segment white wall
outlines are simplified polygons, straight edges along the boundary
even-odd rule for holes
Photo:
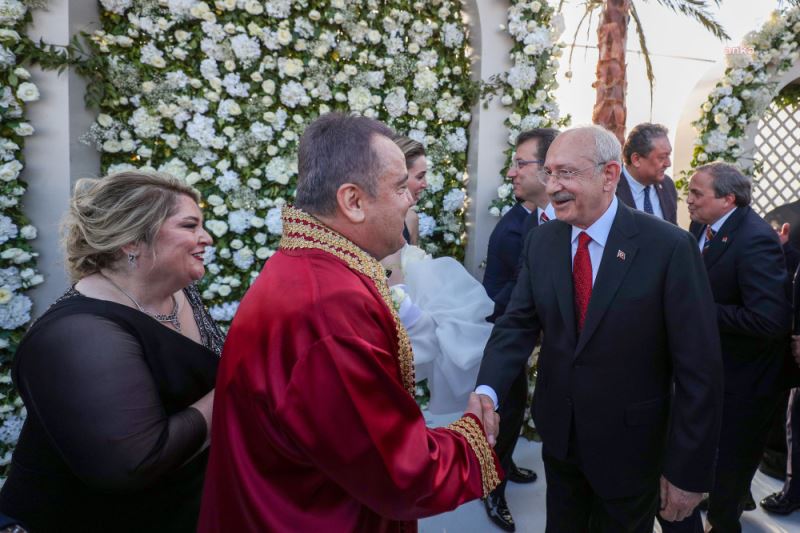
[[[85,82],[74,73],[61,73],[32,69],[32,79],[40,89],[41,100],[28,107],[28,117],[37,132],[27,140],[25,149],[26,165],[23,175],[30,187],[23,199],[26,213],[40,232],[33,246],[39,254],[39,269],[45,278],[45,282],[30,292],[34,302],[33,316],[38,316],[65,290],[69,283],[64,270],[58,230],[60,219],[67,207],[72,183],[82,176],[96,176],[99,171],[99,154],[91,147],[81,144],[78,140],[81,134],[87,130],[93,119],[94,113],[85,109],[83,101]],[[47,10],[36,10],[30,34],[35,41],[42,37],[48,43],[66,45],[71,35],[83,29],[90,29],[97,19],[96,2],[88,1],[50,0]]]

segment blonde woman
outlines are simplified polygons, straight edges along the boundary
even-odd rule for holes
[[[403,151],[408,171],[408,180],[407,185],[414,204],[418,202],[423,192],[428,187],[427,176],[428,165],[424,145],[405,136],[397,135],[392,139]],[[419,218],[417,213],[413,208],[408,210],[405,221],[404,234],[405,241],[412,245],[419,245]]]
[[[17,350],[12,374],[28,413],[0,499],[0,510],[33,531],[195,531],[205,468],[216,373],[223,337],[204,307],[193,283],[204,276],[203,251],[213,241],[204,229],[198,192],[169,176],[128,171],[100,179],[78,180],[64,227],[66,263],[74,284],[30,329]]]

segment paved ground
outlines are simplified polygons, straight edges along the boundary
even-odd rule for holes
[[[532,468],[539,474],[539,479],[533,484],[525,485],[509,484],[506,495],[517,525],[517,533],[539,533],[544,531],[545,523],[545,483],[539,443],[530,442],[522,439],[515,450],[515,461],[522,466]],[[487,517],[481,501],[467,503],[454,511],[422,520],[419,525],[421,533],[503,533]],[[744,513],[742,520],[743,533],[800,533],[800,510],[787,517],[775,517],[764,513],[759,506],[755,511]],[[757,502],[765,496],[780,489],[781,482],[758,472],[755,478],[752,487],[754,497]],[[434,426],[445,425],[458,416],[427,416]]]

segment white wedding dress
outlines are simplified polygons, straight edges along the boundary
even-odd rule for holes
[[[400,256],[405,279],[405,289],[414,305],[419,308],[416,319],[407,328],[414,352],[417,382],[427,378],[431,396],[429,410],[433,413],[461,412],[465,408],[469,394],[474,388],[484,349],[493,326],[484,319],[493,313],[494,305],[481,284],[471,276],[459,262],[449,257],[433,259],[416,246],[406,245]]]

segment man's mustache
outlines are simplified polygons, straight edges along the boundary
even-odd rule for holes
[[[551,201],[556,202],[561,202],[565,201],[574,200],[575,198],[574,194],[570,193],[566,191],[560,191],[551,195],[550,194]]]

